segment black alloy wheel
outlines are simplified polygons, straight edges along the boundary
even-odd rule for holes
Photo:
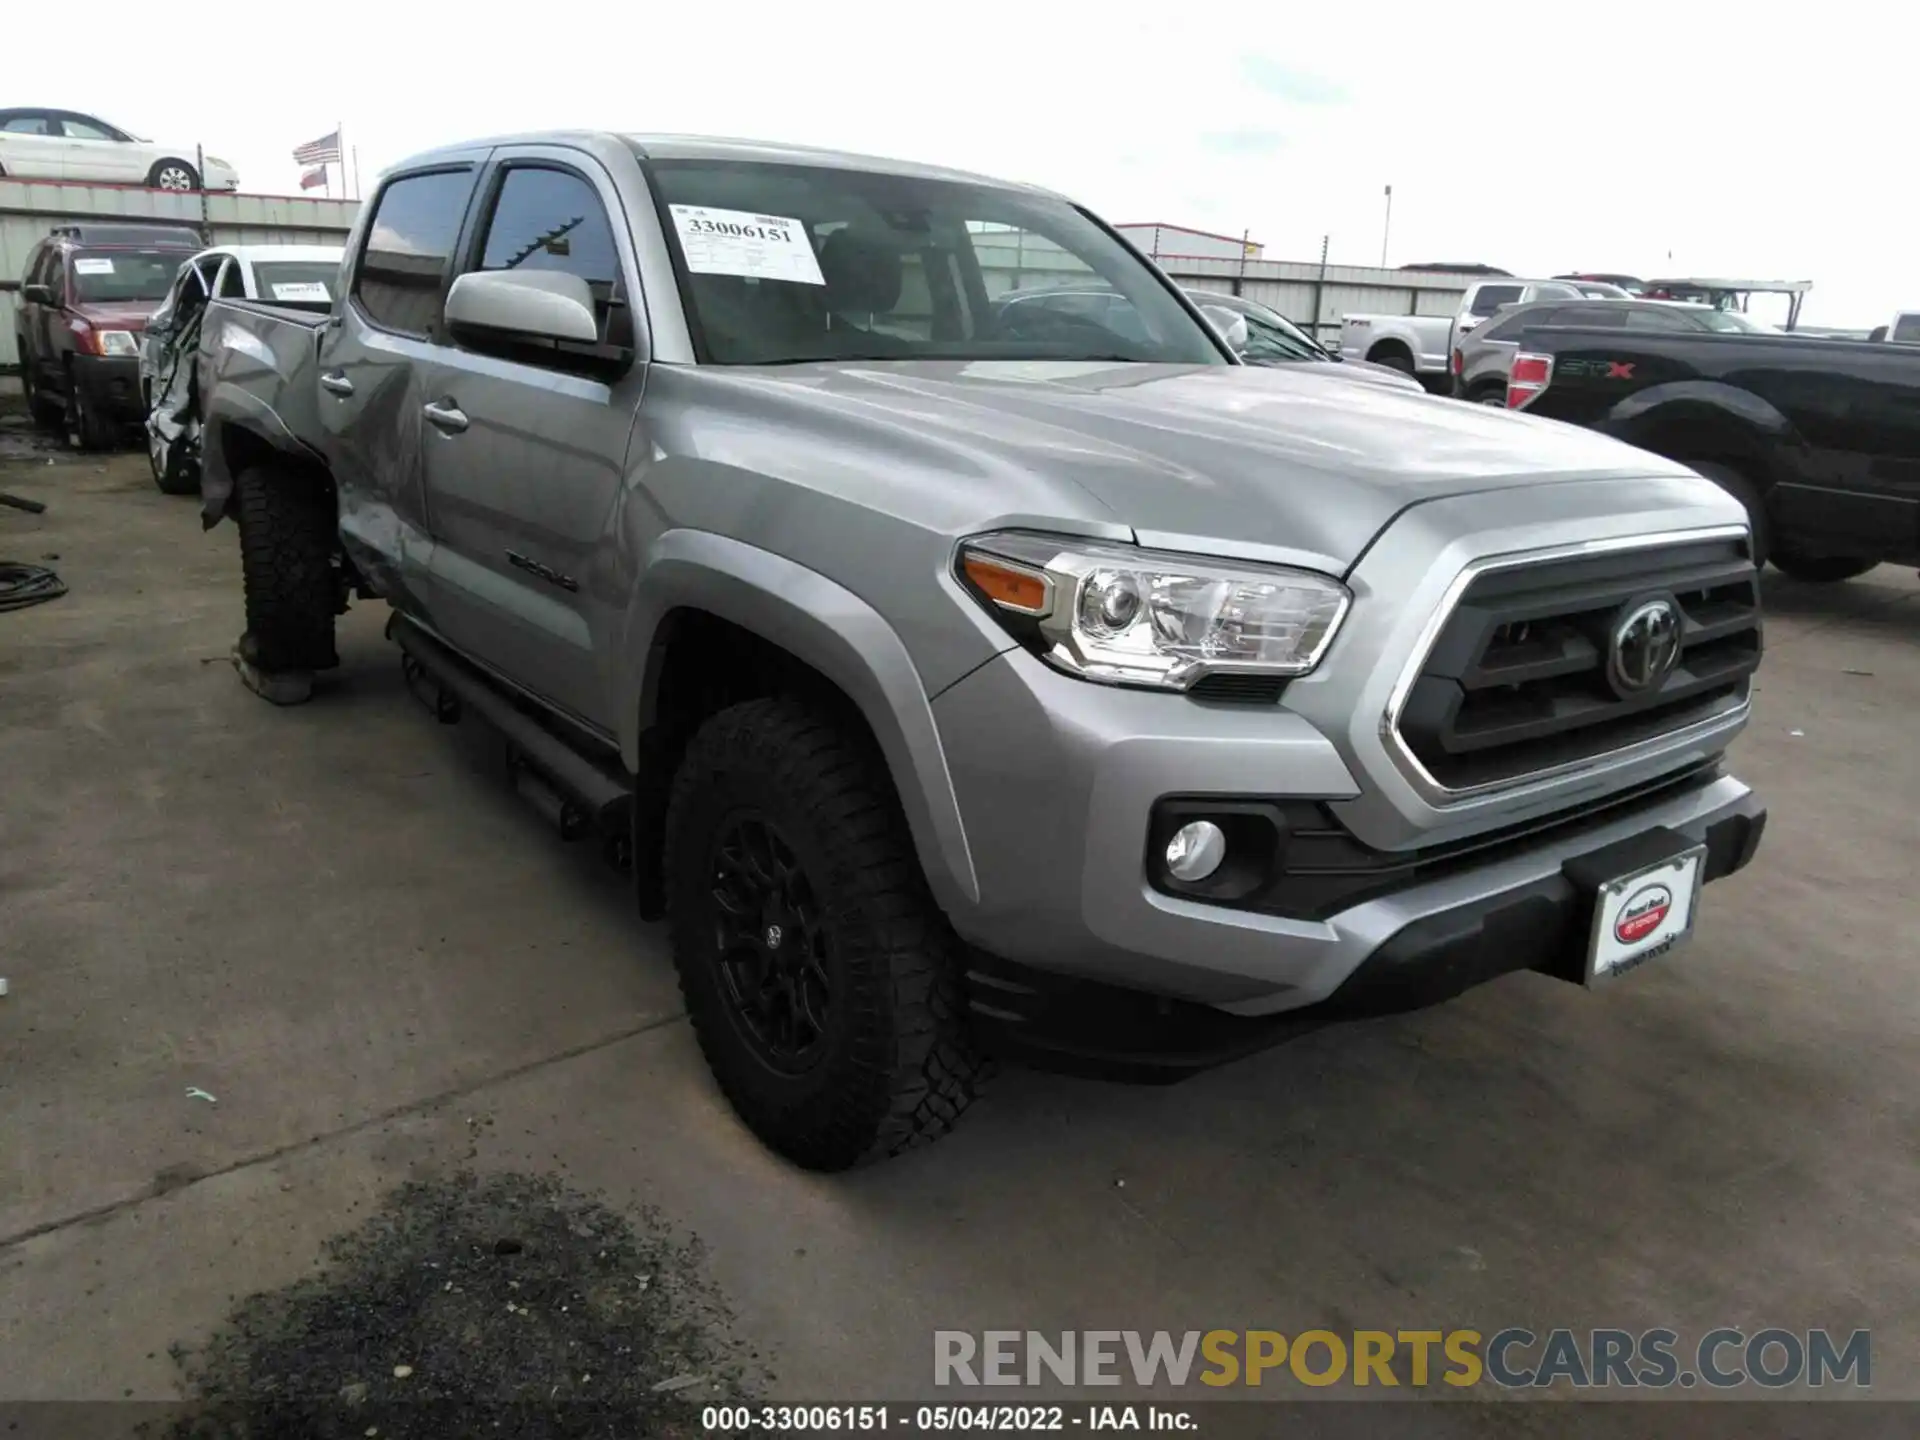
[[[830,1041],[834,999],[829,967],[828,937],[814,889],[793,848],[772,820],[755,811],[736,812],[716,830],[711,849],[711,930],[720,991],[730,1020],[743,1039],[769,1068],[790,1075],[803,1073],[819,1061]]]

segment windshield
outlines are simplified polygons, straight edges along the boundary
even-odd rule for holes
[[[717,160],[656,160],[649,163],[698,353],[703,362],[746,365],[840,359],[1091,360],[1228,364],[1216,343],[1151,270],[1091,219],[1059,199],[998,187],[834,168]],[[1074,303],[1041,303],[1009,293],[1040,287],[1078,296]]]
[[[72,256],[71,267],[74,294],[80,301],[92,303],[123,301],[157,301],[165,298],[177,272],[191,257],[191,252],[177,249],[121,250],[108,251],[81,251]]]
[[[258,299],[274,302],[330,304],[335,281],[340,267],[338,261],[274,261],[255,263],[253,267]]]

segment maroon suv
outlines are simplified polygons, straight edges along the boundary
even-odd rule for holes
[[[205,245],[200,233],[188,226],[157,224],[89,223],[56,227],[29,252],[15,320],[24,387],[33,417],[47,426],[63,425],[72,443],[83,449],[107,448],[125,428],[144,419],[139,380],[140,337],[148,318],[166,296],[179,267]]]

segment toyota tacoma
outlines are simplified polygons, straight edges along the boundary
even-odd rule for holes
[[[1679,465],[1586,431],[1292,367],[1245,367],[1184,294],[1101,219],[1052,192],[923,166],[774,145],[568,132],[475,142],[417,156],[384,175],[349,240],[330,315],[229,298],[210,303],[197,355],[204,521],[237,520],[247,616],[234,663],[267,700],[298,703],[337,661],[334,620],[354,596],[384,600],[409,682],[436,716],[485,722],[534,807],[630,868],[642,915],[664,917],[692,1025],[721,1088],[758,1136],[804,1166],[835,1169],[944,1133],[974,1097],[985,1056],[1002,1050],[1167,1077],[1331,1019],[1423,1006],[1510,971],[1594,985],[1669,952],[1696,927],[1701,886],[1748,863],[1765,813],[1721,757],[1746,718],[1762,635],[1746,514],[1717,486]],[[1040,276],[1117,296],[1085,314],[994,301]]]

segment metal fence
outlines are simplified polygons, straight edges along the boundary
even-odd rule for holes
[[[14,373],[19,369],[14,321],[17,297],[12,288],[21,279],[30,249],[58,224],[90,220],[151,221],[197,225],[211,245],[270,244],[327,244],[343,242],[359,206],[355,200],[217,193],[185,194],[118,186],[33,181],[0,178],[0,284],[9,287],[0,293],[0,373]]]

